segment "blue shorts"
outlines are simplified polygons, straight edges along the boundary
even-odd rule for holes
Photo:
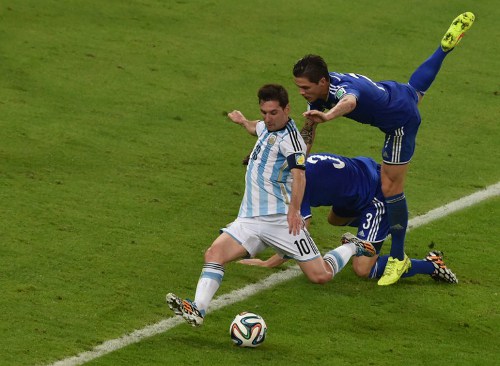
[[[418,109],[418,98],[416,90],[409,85],[407,85],[408,97],[413,99],[414,103],[409,103],[410,109],[407,122],[402,126],[394,130],[382,130],[386,133],[384,146],[382,150],[382,159],[387,164],[400,165],[407,164],[411,159],[415,150],[416,138],[419,127],[421,123],[421,118]]]
[[[333,212],[338,216],[343,217],[357,217],[357,220],[354,220],[350,226],[357,227],[357,237],[372,243],[376,249],[377,253],[381,251],[382,244],[389,234],[389,225],[383,196],[380,189],[370,204],[360,212],[332,208]]]

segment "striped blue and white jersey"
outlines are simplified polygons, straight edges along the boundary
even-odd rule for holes
[[[330,86],[327,101],[319,100],[309,104],[309,109],[318,110],[322,111],[326,109],[330,109],[338,103],[344,96],[349,94],[355,96],[357,100],[356,108],[344,116],[364,124],[369,124],[378,128],[386,133],[397,129],[405,125],[411,121],[416,121],[420,124],[420,114],[417,106],[418,98],[416,92],[411,86],[393,81],[383,81],[375,82],[363,75],[350,73],[346,74],[334,72],[330,72]]]
[[[256,126],[257,141],[251,153],[245,176],[245,193],[240,206],[238,217],[251,217],[278,214],[287,214],[291,196],[292,176],[287,157],[294,155],[298,167],[305,167],[305,161],[306,145],[294,122],[291,118],[283,129],[276,131],[268,131],[263,121],[259,121]]]

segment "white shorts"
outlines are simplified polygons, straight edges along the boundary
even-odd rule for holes
[[[320,253],[316,245],[305,228],[301,230],[299,235],[290,234],[286,215],[281,214],[262,216],[247,218],[238,218],[221,231],[227,233],[243,246],[252,258],[267,247],[273,248],[282,258],[291,259],[298,261],[308,261],[319,257]]]

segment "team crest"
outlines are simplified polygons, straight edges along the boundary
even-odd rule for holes
[[[275,143],[276,139],[276,135],[271,135],[268,140],[268,145],[273,145]]]

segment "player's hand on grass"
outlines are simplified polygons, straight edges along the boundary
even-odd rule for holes
[[[269,268],[273,268],[278,266],[286,262],[288,260],[283,258],[282,259],[279,255],[275,254],[269,258],[265,261],[257,258],[245,259],[238,261],[238,263],[247,265],[265,267]]]
[[[266,262],[262,260],[257,258],[251,258],[247,259],[239,260],[238,263],[246,265],[266,267],[265,263]]]

